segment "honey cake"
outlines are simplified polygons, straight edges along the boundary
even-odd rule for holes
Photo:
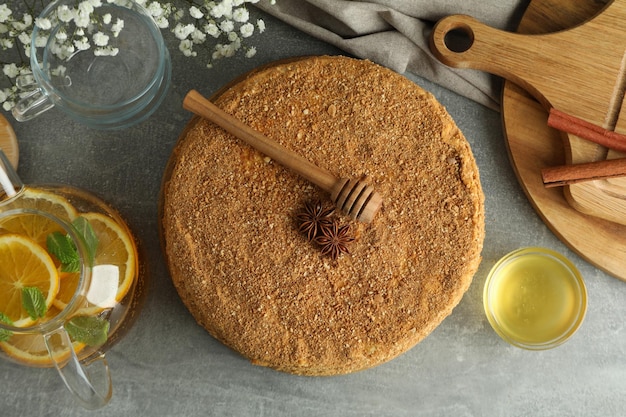
[[[383,205],[372,222],[366,225],[335,212],[335,221],[349,226],[353,238],[348,251],[335,258],[323,253],[299,228],[298,215],[312,200],[332,204],[325,192],[248,146],[207,120],[194,117],[174,148],[162,186],[161,229],[165,256],[176,290],[196,321],[214,337],[256,364],[300,375],[337,375],[362,370],[391,360],[419,343],[450,314],[468,288],[479,265],[484,235],[484,200],[479,174],[470,146],[444,107],[428,92],[401,75],[369,61],[337,56],[322,56],[283,62],[258,70],[224,90],[213,100],[219,107],[274,140],[342,178],[365,178],[384,197]]]

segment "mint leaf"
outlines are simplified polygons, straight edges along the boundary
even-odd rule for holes
[[[5,342],[9,340],[13,334],[13,332],[9,330],[4,329],[0,329],[0,342]],[[4,313],[0,312],[0,322],[10,325],[14,325],[11,319],[7,316]]]
[[[61,263],[63,272],[80,272],[80,260],[77,248],[71,237],[59,232],[54,232],[47,236],[46,240],[48,252],[54,255]],[[83,217],[77,217],[72,224],[76,232],[82,239],[85,245],[88,266],[93,266],[96,251],[99,244],[99,241],[93,229],[88,220]]]
[[[46,243],[48,252],[54,255],[61,263],[63,272],[79,272],[80,268],[80,262],[76,246],[70,237],[59,232],[54,232],[47,236]]]
[[[104,344],[107,340],[110,323],[107,320],[96,316],[76,316],[71,319],[65,324],[65,328],[72,340],[84,343],[90,346],[98,346]]]
[[[12,326],[13,325],[13,321],[6,315],[4,313],[0,312],[0,322],[2,322],[4,323]]]
[[[47,308],[44,297],[42,292],[39,288],[35,287],[24,287],[21,292],[22,298],[22,307],[26,310],[29,315],[31,319],[36,320],[44,316],[46,312]]]
[[[88,220],[83,217],[78,216],[72,224],[78,233],[83,239],[86,246],[89,266],[93,266],[95,255],[97,249],[99,244],[99,240],[92,227]]]

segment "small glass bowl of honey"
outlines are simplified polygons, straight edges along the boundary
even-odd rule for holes
[[[543,350],[556,347],[568,340],[579,328],[586,314],[587,296],[585,284],[579,272],[572,262],[560,254],[548,249],[536,247],[529,247],[516,250],[506,255],[495,264],[488,275],[484,288],[483,301],[488,321],[499,336],[512,345],[529,350]]]

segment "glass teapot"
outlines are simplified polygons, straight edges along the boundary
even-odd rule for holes
[[[85,408],[94,409],[104,406],[112,396],[111,376],[104,352],[129,328],[143,301],[145,273],[139,259],[136,241],[119,215],[104,202],[87,192],[67,186],[27,186],[22,183],[0,149],[0,357],[28,366],[56,368],[64,384]]]

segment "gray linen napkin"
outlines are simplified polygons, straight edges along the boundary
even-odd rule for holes
[[[354,56],[371,60],[401,73],[408,72],[418,75],[489,107],[499,109],[501,82],[491,75],[473,70],[456,70],[443,65],[431,54],[428,44],[429,36],[435,21],[452,14],[468,14],[491,26],[506,30],[514,30],[521,14],[527,7],[529,0],[366,0],[362,1],[342,0],[277,0],[275,5],[270,5],[268,0],[263,0],[256,5],[268,13],[313,36],[336,46]]]

